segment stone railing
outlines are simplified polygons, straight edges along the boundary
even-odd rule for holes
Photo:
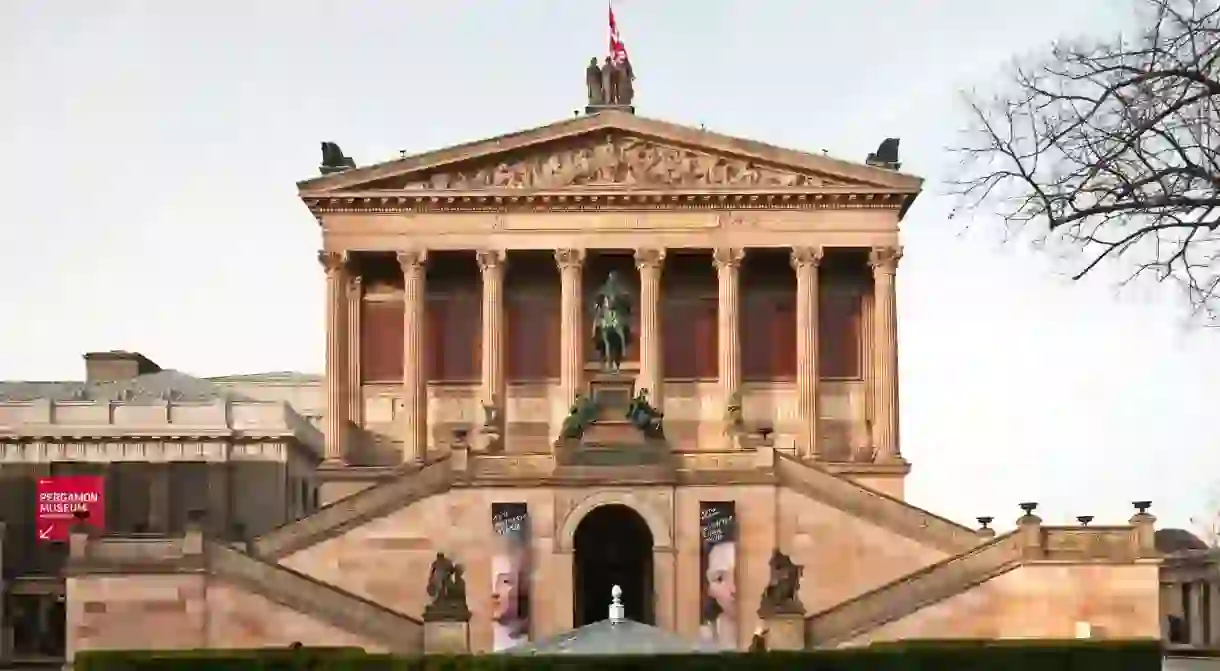
[[[183,536],[167,536],[95,537],[86,528],[74,529],[69,535],[68,573],[117,573],[172,572],[202,568],[203,534],[199,525],[192,525]]]
[[[277,564],[265,562],[230,547],[208,542],[206,549],[209,572],[236,585],[300,612],[311,615],[352,633],[358,634],[385,645],[390,651],[402,653],[419,652],[423,650],[423,624],[419,620],[389,609],[372,601]]]
[[[56,401],[42,399],[37,401],[0,403],[0,436],[8,435],[31,438],[48,437],[209,437],[294,438],[303,445],[320,454],[321,434],[284,402],[237,401],[222,398],[206,403],[164,400],[155,402],[93,401]]]
[[[1042,559],[1056,561],[1095,561],[1130,562],[1142,558],[1137,530],[1131,526],[1042,527]]]
[[[447,456],[418,468],[406,468],[390,481],[376,484],[321,508],[311,515],[274,529],[253,541],[251,545],[252,554],[270,560],[279,559],[340,534],[344,531],[381,516],[387,515],[413,502],[448,491],[453,481],[452,461]]]
[[[812,616],[807,619],[807,638],[813,645],[824,646],[844,642],[972,587],[1023,564],[1045,562],[1129,563],[1151,558],[1148,540],[1154,518],[1142,513],[1132,518],[1130,526],[1114,526],[1044,527],[1038,517],[1028,513],[1017,521],[1017,530],[991,540],[968,551],[919,570]]]
[[[811,645],[824,646],[842,642],[965,590],[1019,564],[1024,546],[1023,537],[1014,532],[996,538],[965,553],[932,565],[809,617],[807,623],[807,639]]]
[[[781,483],[807,496],[908,538],[951,554],[962,553],[978,545],[981,541],[975,531],[900,500],[855,483],[847,479],[830,473],[816,466],[800,462],[788,456],[776,454],[775,468]]]

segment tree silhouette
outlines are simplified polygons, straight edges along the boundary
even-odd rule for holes
[[[953,214],[1000,215],[1008,232],[1029,228],[1043,241],[1063,243],[1080,259],[1073,279],[1081,278],[1107,259],[1122,259],[1132,271],[1127,279],[1145,275],[1181,284],[1192,307],[1212,326],[1220,323],[1220,119],[1220,0],[1136,0],[1137,33],[1101,41],[1078,40],[1053,44],[1046,56],[1011,68],[997,96],[966,95],[971,115],[963,144],[953,149],[961,163],[949,187],[961,199]]]

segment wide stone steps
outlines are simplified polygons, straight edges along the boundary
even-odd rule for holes
[[[299,612],[310,615],[344,630],[378,643],[395,652],[420,652],[423,645],[423,625],[420,621],[387,608],[377,603],[278,564],[267,562],[225,545],[208,543],[206,549],[209,569],[212,574],[244,589]]]
[[[777,453],[774,468],[781,484],[808,497],[926,546],[954,555],[966,552],[983,542],[974,530],[893,497],[861,485],[811,464]]]
[[[912,573],[809,617],[807,621],[807,640],[811,646],[826,647],[845,642],[962,592],[1019,566],[1022,560],[1022,547],[1019,535],[1013,531],[960,554]]]
[[[451,462],[447,455],[441,459],[416,468],[405,469],[390,481],[376,484],[321,508],[309,516],[274,529],[250,543],[251,554],[269,560],[277,560],[333,537],[376,518],[388,515],[412,503],[449,490],[453,480]]]

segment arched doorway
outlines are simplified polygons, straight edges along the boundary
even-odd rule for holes
[[[574,534],[573,599],[573,621],[577,627],[607,619],[612,586],[619,585],[623,591],[622,600],[628,618],[646,624],[655,624],[653,580],[653,537],[645,520],[632,508],[618,503],[596,507],[582,519]]]

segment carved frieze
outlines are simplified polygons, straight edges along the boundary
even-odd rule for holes
[[[840,186],[840,183],[819,175],[803,174],[764,165],[748,159],[708,153],[659,143],[631,136],[605,136],[596,141],[543,153],[499,160],[452,171],[439,170],[405,185],[407,190],[445,190],[468,191],[492,188],[505,189],[552,189],[573,187],[629,186],[638,188],[693,187],[736,187],[743,188]]]

